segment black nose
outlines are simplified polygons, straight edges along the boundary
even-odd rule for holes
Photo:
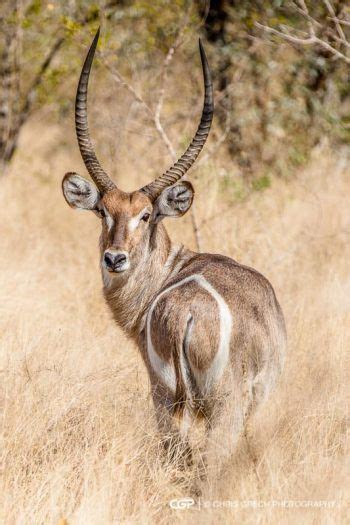
[[[104,255],[104,260],[106,267],[112,270],[114,270],[119,267],[123,266],[126,262],[127,258],[126,254],[122,253],[114,253],[106,251]]]

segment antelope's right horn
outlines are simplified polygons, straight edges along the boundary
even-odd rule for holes
[[[100,32],[100,27],[98,29],[87,54],[81,73],[76,94],[75,109],[75,121],[76,133],[80,151],[85,165],[91,177],[102,194],[117,187],[102,168],[97,158],[92,145],[89,132],[87,114],[87,102],[88,84],[91,67],[98,41]]]

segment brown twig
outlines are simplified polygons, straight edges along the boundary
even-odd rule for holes
[[[345,26],[350,27],[350,21],[342,19],[340,19],[337,17],[328,17],[329,20],[333,21]]]
[[[162,69],[161,79],[161,87],[159,97],[154,114],[154,124],[165,145],[166,146],[174,163],[177,159],[176,153],[172,144],[161,123],[160,117],[164,101],[165,93],[165,87],[167,76],[168,69],[171,62],[173,58],[176,48],[178,44],[179,36],[177,40],[173,46],[171,46],[165,58]]]
[[[294,8],[306,19],[308,27],[308,32],[304,32],[304,38],[295,34],[296,30],[288,26],[284,26],[280,29],[276,29],[267,25],[256,22],[255,25],[267,33],[277,36],[293,44],[308,46],[316,45],[321,47],[330,53],[336,59],[341,59],[350,65],[350,56],[346,55],[346,50],[350,48],[350,44],[341,25],[350,25],[350,21],[342,20],[337,17],[334,9],[330,0],[323,0],[329,14],[328,20],[332,21],[335,25],[337,34],[330,28],[325,28],[321,23],[311,16],[304,0],[299,0],[294,3]],[[324,38],[318,36],[318,31],[328,29],[328,33],[333,41],[337,42],[342,49],[337,49],[334,45]]]
[[[334,21],[335,25],[341,41],[343,42],[347,42],[346,37],[342,28],[336,18],[336,14],[332,5],[330,1],[328,0],[324,0],[324,4],[325,4],[330,14],[330,15]]]

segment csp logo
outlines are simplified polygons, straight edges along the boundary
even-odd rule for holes
[[[174,499],[169,502],[170,507],[177,510],[182,509],[187,509],[193,506],[194,506],[195,502],[192,498],[186,497],[188,498]]]

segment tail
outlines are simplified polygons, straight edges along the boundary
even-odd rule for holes
[[[198,389],[194,375],[193,375],[188,357],[188,351],[191,338],[191,334],[194,322],[192,315],[189,313],[183,335],[177,345],[177,349],[175,365],[176,381],[176,390],[174,408],[174,415],[181,416],[182,418],[185,407],[191,410],[194,408],[194,401],[198,395]]]

